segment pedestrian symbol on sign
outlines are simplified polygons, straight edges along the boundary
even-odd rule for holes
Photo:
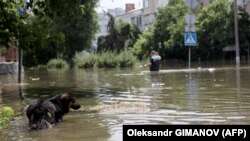
[[[195,44],[196,43],[192,36],[190,34],[189,37],[187,39],[186,43],[191,44]]]
[[[197,36],[196,33],[185,33],[185,37],[184,38],[185,42],[185,46],[196,46],[197,41],[195,40],[197,40]]]

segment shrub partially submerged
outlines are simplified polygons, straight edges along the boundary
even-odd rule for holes
[[[53,69],[59,69],[68,68],[69,66],[67,62],[65,60],[61,59],[53,59],[49,61],[46,66],[48,67],[46,68]]]
[[[12,118],[14,114],[14,110],[10,107],[7,106],[3,107],[0,111],[0,130],[7,126],[9,122]]]
[[[137,58],[133,55],[132,51],[128,51],[126,50],[122,52],[118,54],[119,53],[111,52],[105,52],[98,54],[81,53],[77,53],[74,58],[74,62],[77,67],[80,68],[92,68],[96,67],[101,68],[115,68],[119,67],[122,68],[129,67],[133,67],[136,62]]]
[[[119,67],[123,68],[128,67],[133,67],[133,66],[136,62],[137,59],[136,58],[131,51],[123,51],[125,52],[121,52],[118,57],[118,59],[117,57],[118,61]]]
[[[85,53],[76,53],[75,58],[74,56],[74,61],[75,65],[79,68],[91,68],[95,67],[95,65],[97,61],[97,55],[95,55],[84,52]]]

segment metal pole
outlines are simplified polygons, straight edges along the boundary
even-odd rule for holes
[[[249,43],[248,45],[248,66],[249,64]]]
[[[240,65],[240,57],[239,50],[240,52],[239,47],[239,40],[238,25],[238,13],[237,0],[234,0],[234,16],[235,30],[235,39],[236,53],[236,66],[239,67]]]
[[[21,83],[21,79],[22,73],[21,74],[22,70],[22,49],[21,51],[20,47],[18,47],[18,83],[20,84]]]
[[[191,67],[191,47],[189,47],[189,70]]]

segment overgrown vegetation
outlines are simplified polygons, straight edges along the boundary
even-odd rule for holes
[[[98,28],[97,20],[97,16],[95,9],[98,0],[73,0],[75,1],[67,0],[32,0],[28,9],[26,7],[25,1],[21,0],[0,0],[0,7],[0,44],[7,46],[9,41],[14,38],[19,41],[19,46],[23,49],[24,55],[24,65],[28,67],[33,66],[44,65],[51,59],[56,58],[58,53],[63,55],[63,59],[71,61],[75,53],[85,49],[91,48],[92,44],[92,40]]]
[[[137,56],[141,59],[145,57],[148,53],[147,52],[152,49],[158,50],[163,59],[175,59],[188,60],[188,48],[184,45],[185,21],[185,15],[188,14],[188,9],[183,0],[169,0],[169,4],[159,9],[159,11],[157,14],[156,23],[145,31],[143,33],[136,42],[134,46],[135,51]],[[223,52],[223,48],[230,45],[234,45],[234,29],[233,0],[214,0],[206,7],[201,5],[192,11],[196,17],[196,29],[198,41],[197,47],[192,47],[192,60],[205,60],[207,61],[212,60],[224,59],[226,52]],[[250,22],[248,13],[243,9],[239,7],[238,15],[239,23],[239,31],[240,45],[241,55],[246,55],[247,45],[250,45]]]
[[[14,111],[11,107],[5,106],[1,109],[0,110],[0,130],[1,130],[7,126],[9,122],[13,117],[14,113]]]
[[[53,69],[65,69],[69,68],[69,66],[67,62],[64,60],[59,58],[57,59],[52,59],[48,62],[46,66],[48,67],[46,68]]]
[[[169,0],[168,5],[160,8],[157,14],[156,21],[153,25],[141,33],[137,26],[120,21],[116,23],[114,17],[108,13],[110,20],[108,24],[108,35],[99,37],[98,42],[97,54],[83,55],[75,53],[91,48],[93,38],[98,29],[97,13],[95,11],[98,0],[76,0],[72,1],[66,0],[33,0],[29,12],[25,11],[25,3],[21,0],[2,0],[0,3],[0,47],[7,46],[10,40],[14,39],[19,41],[19,46],[23,49],[24,55],[24,64],[26,67],[50,64],[60,67],[64,66],[62,61],[56,61],[51,59],[57,58],[58,54],[62,54],[62,59],[67,61],[71,67],[74,63],[80,68],[103,67],[118,67],[129,66],[134,63],[133,59],[128,58],[126,53],[125,57],[119,57],[115,56],[126,50],[131,49],[135,51],[133,55],[140,59],[145,59],[149,54],[150,50],[154,49],[158,51],[163,59],[175,59],[188,60],[188,48],[184,44],[185,15],[189,12],[184,0]],[[227,46],[234,45],[234,27],[233,0],[214,0],[206,7],[201,5],[192,11],[196,18],[196,23],[195,23],[198,42],[197,46],[192,48],[192,60],[213,60],[224,59],[226,53],[222,50]],[[238,15],[239,25],[240,55],[244,56],[248,55],[248,47],[250,44],[250,22],[248,13],[239,6]],[[47,63],[51,60],[54,63]]]
[[[120,68],[133,67],[134,65],[137,61],[137,59],[134,55],[132,51],[133,50],[128,50],[127,52],[127,50],[122,52],[118,55],[117,60]]]
[[[75,66],[79,68],[94,68],[95,65],[97,61],[97,57],[99,56],[92,54],[91,54],[85,51],[78,53],[75,54],[74,60],[73,58]]]
[[[8,46],[9,41],[14,37],[16,37],[16,38],[20,37],[19,31],[23,29],[24,22],[26,18],[26,16],[20,16],[18,13],[17,8],[19,7],[23,7],[24,5],[23,1],[21,0],[1,0],[0,2],[0,47],[2,47],[1,45]],[[18,9],[19,11],[22,9]]]
[[[138,37],[141,32],[137,26],[133,24],[129,24],[121,20],[116,23],[114,17],[109,13],[108,12],[109,19],[108,26],[107,24],[108,31],[108,35],[104,36],[100,36],[98,39],[97,48],[97,52],[113,52],[118,52],[118,53],[126,49],[132,48],[135,42],[138,38]]]
[[[78,53],[75,55],[74,60],[75,65],[79,68],[115,68],[119,67],[122,68],[129,67],[133,67],[137,60],[132,51],[130,50],[126,50],[119,53],[109,51],[100,53],[98,54],[94,54]]]

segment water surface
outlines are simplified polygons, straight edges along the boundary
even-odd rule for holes
[[[15,118],[11,122],[9,128],[5,129],[0,135],[0,141],[66,141],[70,140],[79,141],[85,140],[92,141],[122,141],[122,125],[125,124],[226,124],[250,124],[250,67],[242,67],[238,70],[233,66],[219,67],[215,67],[196,67],[193,69],[179,68],[171,69],[167,67],[161,69],[160,74],[150,74],[146,68],[134,69],[116,69],[108,70],[104,69],[94,70],[79,70],[75,69],[67,70],[43,70],[33,69],[25,70],[24,80],[21,87],[11,82],[16,78],[9,76],[1,76],[1,80],[4,85],[3,93],[0,96],[0,106],[6,105],[14,107],[16,114]],[[71,92],[76,96],[77,100],[82,106],[80,110],[71,112],[64,116],[64,121],[49,130],[34,131],[27,130],[27,119],[25,115],[25,107],[33,100],[43,98],[47,98],[63,92]]]

